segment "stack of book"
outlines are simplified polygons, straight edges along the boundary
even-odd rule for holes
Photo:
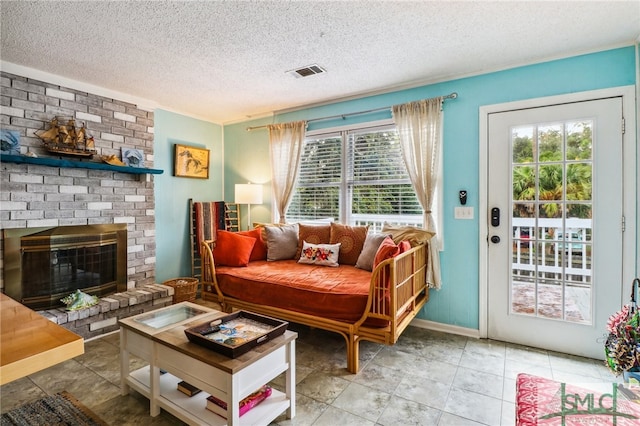
[[[241,401],[239,405],[239,415],[241,416],[262,402],[272,394],[272,387],[265,385],[261,387],[261,388],[249,395]],[[226,419],[227,417],[227,403],[211,395],[207,399],[207,404],[206,408]]]

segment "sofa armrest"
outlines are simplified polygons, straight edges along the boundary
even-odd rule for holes
[[[396,318],[404,316],[407,311],[414,309],[417,301],[424,297],[424,292],[428,298],[428,289],[426,281],[426,243],[421,243],[392,258],[384,260],[377,265],[372,272],[369,298],[362,318],[357,322],[357,326],[362,325],[368,319],[376,319],[394,322]]]

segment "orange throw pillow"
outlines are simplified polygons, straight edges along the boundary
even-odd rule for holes
[[[256,239],[256,241],[250,256],[250,261],[261,260],[266,260],[267,256],[267,248],[265,243],[262,237],[262,228],[256,228],[246,231],[241,231],[237,232],[237,234],[254,238]]]
[[[240,235],[235,232],[231,232],[222,230],[218,230],[216,234],[216,244],[213,252],[215,263],[221,266],[247,266],[249,262],[252,251],[256,242],[256,238]]]
[[[387,236],[380,245],[374,259],[373,266],[373,270],[383,261],[391,258],[397,256],[400,252],[400,247],[394,243],[393,239],[389,236]]]
[[[331,223],[330,240],[329,244],[335,244],[340,243],[339,264],[350,265],[355,265],[362,250],[368,231],[368,226],[351,226],[334,223]]]
[[[387,236],[380,245],[374,259],[373,266],[374,270],[377,265],[383,261],[394,257],[407,251],[411,249],[411,245],[409,241],[402,241],[396,245],[393,240],[391,236]]]

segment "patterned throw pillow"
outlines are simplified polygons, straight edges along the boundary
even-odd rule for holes
[[[303,248],[298,263],[307,264],[312,264],[326,266],[339,267],[338,260],[340,248],[340,244],[311,244],[304,241],[303,244]]]
[[[307,242],[311,244],[330,244],[330,239],[331,227],[329,223],[322,225],[308,225],[299,223],[298,235],[299,243],[295,258],[300,258],[303,247],[303,242]]]
[[[341,243],[339,261],[340,264],[349,265],[355,265],[362,250],[368,231],[368,226],[351,226],[334,223],[331,223],[331,227],[330,244]]]

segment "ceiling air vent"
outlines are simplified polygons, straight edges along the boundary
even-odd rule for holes
[[[315,63],[311,65],[289,71],[287,72],[297,78],[306,77],[317,74],[324,73],[327,71]]]

